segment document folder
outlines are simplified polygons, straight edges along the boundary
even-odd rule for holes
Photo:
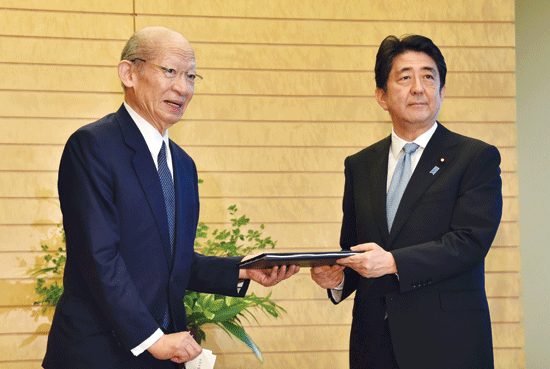
[[[327,265],[336,265],[336,260],[350,256],[362,253],[357,251],[335,251],[333,252],[321,252],[299,253],[264,253],[242,262],[239,264],[239,268],[244,269],[270,269],[275,266],[290,265],[298,265],[302,267],[313,267]]]

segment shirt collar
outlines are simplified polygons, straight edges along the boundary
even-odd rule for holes
[[[408,142],[399,137],[395,132],[392,127],[391,143],[390,150],[391,155],[395,158],[397,158],[404,145],[408,143]],[[437,128],[438,124],[436,121],[429,130],[425,132],[414,140],[413,142],[417,144],[423,150],[427,145],[434,133]]]
[[[157,162],[157,157],[162,145],[163,140],[165,142],[167,153],[167,157],[170,158],[169,153],[169,145],[168,130],[166,130],[164,135],[161,135],[160,132],[143,118],[124,101],[124,106],[142,134],[156,164]]]

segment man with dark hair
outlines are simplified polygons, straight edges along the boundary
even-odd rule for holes
[[[436,121],[445,92],[446,65],[440,50],[426,37],[413,35],[400,39],[390,35],[381,43],[376,60],[376,99],[380,106],[390,114],[394,130],[390,136],[345,159],[345,189],[343,203],[343,219],[340,242],[342,248],[364,252],[341,260],[337,266],[311,268],[311,276],[322,288],[327,288],[330,299],[337,304],[355,292],[350,344],[350,365],[351,369],[368,368],[435,369],[494,368],[490,319],[484,283],[484,261],[496,233],[502,213],[502,202],[499,152],[495,147],[480,141],[453,133]]]
[[[251,279],[265,286],[272,286],[298,272],[298,266],[275,268],[266,271],[238,269],[241,258],[206,257],[193,251],[199,213],[198,178],[194,162],[181,148],[168,138],[168,128],[179,122],[194,94],[195,81],[200,77],[197,73],[194,53],[189,43],[181,34],[163,27],[148,27],[136,32],[126,44],[117,70],[125,91],[124,102],[118,111],[79,129],[69,138],[62,156],[59,170],[58,187],[66,239],[67,258],[64,276],[64,291],[56,309],[49,335],[43,367],[55,369],[171,369],[198,356],[202,349],[187,331],[186,313],[183,301],[186,290],[244,297]]]

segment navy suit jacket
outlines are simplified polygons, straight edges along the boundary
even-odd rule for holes
[[[350,342],[350,356],[351,368],[368,368],[370,360],[375,361],[384,327],[385,313],[388,319],[395,356],[401,369],[413,368],[434,369],[493,368],[493,358],[490,319],[484,283],[484,260],[496,233],[502,213],[502,202],[499,152],[495,147],[474,139],[458,135],[439,125],[425,149],[405,191],[395,217],[391,234],[388,230],[386,216],[386,190],[388,159],[391,137],[385,138],[345,160],[346,183],[343,204],[343,220],[340,243],[344,250],[358,244],[373,242],[393,253],[399,277],[387,275],[380,278],[367,279],[350,269],[346,269],[343,299],[356,291]]]
[[[172,260],[169,254],[169,233],[162,189],[154,161],[142,135],[123,105],[118,111],[80,129],[69,138],[63,153],[59,170],[58,187],[66,239],[67,255],[64,278],[64,292],[56,309],[50,332],[44,366],[48,368],[120,368],[124,367],[145,368],[174,367],[156,360],[147,351],[135,358],[130,351],[152,335],[159,327],[168,305],[171,313],[171,326],[176,331],[187,330],[186,315],[183,300],[186,289],[236,296],[244,296],[248,283],[237,293],[239,258],[221,258],[207,257],[194,252],[194,242],[199,213],[198,178],[194,162],[181,148],[171,141],[170,148],[172,155],[176,201],[175,255]]]

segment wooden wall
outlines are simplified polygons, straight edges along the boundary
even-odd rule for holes
[[[170,130],[170,136],[194,157],[201,176],[202,220],[217,227],[228,223],[227,207],[235,203],[255,224],[266,223],[266,233],[278,241],[278,251],[338,250],[344,158],[391,133],[389,118],[374,100],[374,60],[378,45],[385,36],[418,33],[430,37],[441,48],[448,65],[447,93],[439,120],[453,130],[493,143],[501,150],[505,198],[502,223],[485,265],[492,320],[497,368],[525,368],[519,241],[516,140],[514,0],[444,0],[433,2],[410,0],[377,1],[371,0],[328,1],[212,0],[191,1],[169,0],[0,0],[0,369],[39,368],[53,311],[44,315],[31,303],[36,299],[29,271],[42,256],[41,242],[55,246],[55,225],[61,221],[56,188],[56,173],[64,142],[75,129],[117,109],[123,98],[116,70],[122,46],[134,31],[148,25],[164,25],[183,33],[195,48],[198,72],[204,76],[182,121]],[[276,320],[260,317],[261,326],[252,323],[248,330],[263,351],[266,363],[260,364],[244,345],[232,340],[219,330],[209,328],[206,346],[217,353],[219,368],[347,368],[352,299],[334,307],[304,269],[297,277],[272,289],[274,297],[289,313]],[[255,286],[252,291],[265,295],[269,290]]]

